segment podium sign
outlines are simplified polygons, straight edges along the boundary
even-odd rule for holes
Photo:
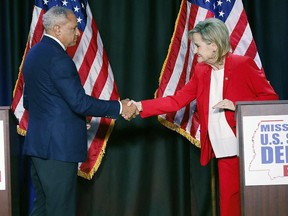
[[[19,210],[20,210],[19,203],[19,192],[18,187],[19,181],[18,176],[18,172],[19,142],[17,133],[16,120],[12,114],[9,107],[0,107],[0,216],[16,216],[20,215]]]
[[[247,116],[243,117],[243,143],[242,147],[245,171],[245,186],[254,185],[288,185],[288,115],[271,115],[265,116]]]
[[[237,135],[239,142],[239,149],[241,177],[241,201],[242,215],[248,216],[261,215],[282,216],[287,215],[288,209],[287,201],[288,199],[288,101],[255,101],[253,102],[240,102],[236,104]]]
[[[0,120],[0,190],[4,190],[6,189],[5,172],[5,160],[4,143],[4,133],[3,122],[4,121]]]

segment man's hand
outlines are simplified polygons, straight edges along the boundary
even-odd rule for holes
[[[139,100],[139,102],[133,101],[135,100],[130,100],[127,105],[130,106],[133,104],[136,105],[138,112],[139,115],[139,112],[143,111],[142,110],[142,104]]]
[[[123,118],[127,120],[131,120],[131,119],[136,117],[139,113],[138,109],[137,109],[136,105],[132,104],[128,105],[129,99],[124,99],[126,100],[121,100],[122,106],[122,112],[121,114]]]

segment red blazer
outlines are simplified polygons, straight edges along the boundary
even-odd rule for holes
[[[200,164],[205,165],[214,157],[214,153],[210,141],[208,134],[208,113],[210,85],[210,82],[212,67],[204,63],[198,63],[190,81],[180,90],[173,96],[167,96],[167,97],[141,101],[143,110],[140,114],[142,118],[177,111],[195,99],[196,99],[200,122],[200,133],[201,153]],[[277,95],[267,80],[264,74],[257,66],[252,58],[232,54],[228,54],[225,61],[224,70],[223,99],[231,100],[234,104],[238,101],[274,100],[279,100]],[[234,116],[234,111],[225,110],[225,116],[228,124],[236,135],[236,122]]]

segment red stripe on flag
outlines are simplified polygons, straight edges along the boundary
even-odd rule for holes
[[[247,56],[251,57],[253,60],[257,54],[257,50],[256,45],[254,40],[252,40],[245,54]]]
[[[36,18],[38,19],[35,29],[32,29],[33,35],[33,37],[29,48],[30,48],[41,40],[42,36],[43,36],[44,28],[42,19],[43,15],[46,12],[43,10],[42,9],[40,15]]]
[[[188,61],[190,57],[189,55],[190,47],[190,43],[187,43],[187,48],[184,61],[183,67],[180,77],[179,77],[177,86],[175,90],[175,92],[176,92],[184,86],[186,82],[187,69],[188,65]],[[166,119],[169,121],[173,122],[175,117],[176,113],[170,113],[166,115]]]
[[[18,78],[14,89],[12,105],[11,104],[11,108],[13,112],[15,111],[17,106],[19,103],[22,96],[23,91],[24,81],[23,75],[24,74],[20,73],[18,74]],[[25,52],[23,59],[26,55],[26,54]]]
[[[180,50],[181,40],[182,37],[184,32],[186,23],[185,22],[186,19],[185,16],[187,9],[187,2],[183,1],[181,5],[179,15],[177,16],[181,16],[177,19],[176,27],[174,31],[174,34],[171,41],[172,41],[170,45],[169,52],[164,64],[163,71],[161,75],[161,82],[158,89],[156,93],[157,97],[162,97],[166,88],[168,83],[169,83],[173,70],[175,66],[176,60]]]
[[[233,31],[230,35],[230,42],[232,50],[234,51],[242,37],[248,23],[246,15],[244,10],[243,10],[235,27]]]
[[[118,90],[115,81],[113,84],[113,88],[112,93],[110,97],[111,100],[118,100],[119,98]]]
[[[21,119],[20,123],[19,124],[20,128],[27,128],[28,124],[28,114],[29,114],[27,110],[25,110]]]
[[[92,37],[86,51],[84,59],[79,69],[79,73],[82,85],[85,83],[90,72],[91,65],[92,65],[95,59],[97,52],[98,48],[97,43],[97,39],[98,29],[93,26],[96,26],[92,24],[92,29],[93,29],[92,33]]]
[[[188,21],[189,25],[189,29],[187,30],[192,30],[192,29],[195,25],[195,23],[199,7],[200,6],[197,6],[193,4],[191,4],[190,8],[190,12]]]
[[[102,90],[104,87],[106,83],[108,76],[108,72],[107,74],[109,63],[107,57],[103,57],[107,55],[106,54],[105,50],[103,50],[102,66],[98,76],[93,87],[93,91],[92,94],[93,96],[98,98],[102,92]]]

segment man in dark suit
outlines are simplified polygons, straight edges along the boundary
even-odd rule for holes
[[[65,51],[69,47],[75,45],[80,33],[77,27],[77,21],[73,11],[60,7],[53,7],[43,15],[43,22],[45,34],[40,42],[31,48],[26,57],[23,66],[23,73],[25,82],[24,97],[24,106],[29,112],[29,119],[27,132],[24,145],[24,153],[31,157],[31,174],[35,192],[34,208],[31,215],[64,216],[74,216],[76,213],[76,191],[78,164],[86,159],[87,149],[87,136],[85,116],[92,116],[116,118],[121,114],[126,118],[130,118],[134,116],[136,111],[136,107],[127,107],[128,100],[116,101],[107,101],[94,98],[85,94],[75,64]]]

